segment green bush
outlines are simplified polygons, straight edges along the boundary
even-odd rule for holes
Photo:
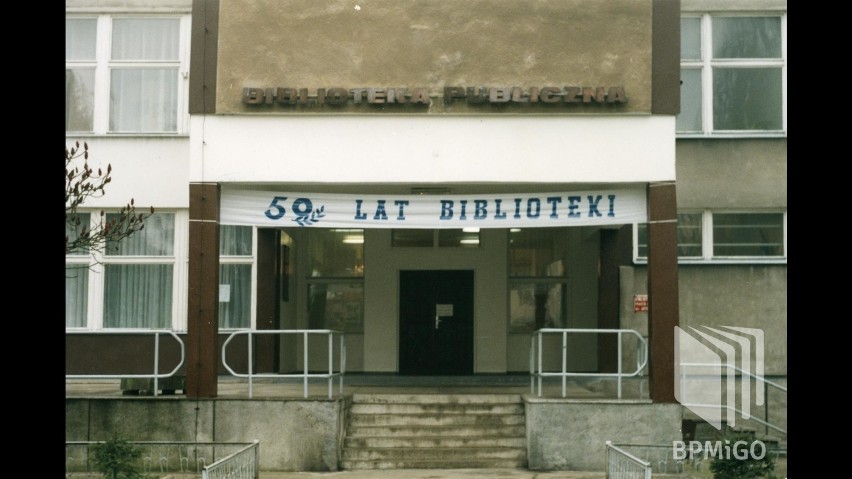
[[[107,479],[140,479],[144,477],[139,471],[138,463],[143,451],[126,440],[118,437],[93,445],[94,464],[97,471],[102,473]]]
[[[723,450],[719,457],[714,458],[709,467],[715,479],[752,479],[764,477],[771,477],[774,470],[774,459],[765,447],[753,446],[756,440],[746,434],[730,434],[723,438]],[[753,447],[757,454],[764,453],[760,459],[753,457],[749,452]]]

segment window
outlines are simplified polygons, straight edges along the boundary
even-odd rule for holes
[[[104,258],[104,328],[111,328],[167,329],[171,327],[174,271],[174,213],[158,213],[146,219],[143,229],[120,241],[107,243]],[[107,213],[107,221],[114,220],[116,215]]]
[[[758,16],[703,15],[683,17],[681,21],[681,111],[676,120],[677,130],[680,134],[783,134],[786,130],[786,15]]]
[[[108,242],[101,251],[75,252],[66,256],[66,327],[91,330],[112,329],[180,329],[185,326],[185,304],[175,299],[184,297],[176,293],[185,289],[185,254],[181,238],[186,236],[187,220],[185,211],[175,212],[158,212],[145,220],[144,228],[117,242]],[[79,213],[80,223],[94,227],[100,219],[100,214]],[[66,225],[66,234],[75,234],[75,228]],[[107,212],[106,221],[114,219],[116,214]],[[176,261],[180,256],[184,261]]]
[[[509,233],[509,332],[531,332],[544,327],[563,328],[567,326],[567,279],[564,259],[567,247],[567,235],[564,228],[538,228],[526,229],[512,228]]]
[[[254,258],[253,226],[239,226],[221,225],[219,253],[220,257],[219,282],[219,329],[242,329],[251,328],[252,308],[252,293]]]
[[[392,230],[392,247],[431,247],[452,247],[475,248],[479,247],[480,243],[480,228],[470,227],[472,228],[454,229],[396,229]]]
[[[363,333],[364,290],[364,229],[316,229],[308,231],[308,259],[310,275],[308,279],[308,329],[329,329],[353,333]]]
[[[66,317],[66,328],[85,328],[87,324],[88,308],[89,251],[73,251],[66,259],[66,289],[66,301],[65,305]],[[88,227],[92,216],[88,213],[78,213],[75,218],[78,224],[66,223],[66,236],[72,241],[76,238],[83,227]]]
[[[187,64],[187,50],[188,16],[153,16],[149,17],[100,15],[87,17],[66,17],[66,132],[83,133],[181,133],[186,112],[184,104]]]
[[[738,212],[706,211],[700,212],[679,213],[677,230],[678,254],[681,263],[710,261],[717,262],[771,262],[786,261],[786,212]],[[635,230],[635,259],[640,262],[647,260],[647,224],[637,224]]]

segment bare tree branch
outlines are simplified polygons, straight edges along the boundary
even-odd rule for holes
[[[103,251],[107,243],[121,240],[143,229],[145,220],[154,213],[154,208],[150,207],[150,213],[137,213],[133,199],[118,212],[109,216],[101,209],[93,227],[89,221],[83,221],[85,213],[78,213],[78,208],[91,198],[99,198],[105,194],[105,186],[111,182],[112,166],[108,165],[105,173],[100,168],[95,172],[88,164],[88,145],[84,142],[81,150],[79,142],[75,142],[75,146],[65,150],[66,162],[66,192],[65,196],[66,210],[66,254],[90,254]]]

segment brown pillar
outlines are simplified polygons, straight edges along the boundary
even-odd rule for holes
[[[188,320],[186,365],[188,398],[213,398],[217,396],[217,381],[218,349],[217,344],[218,322],[219,246],[219,205],[220,191],[218,183],[190,183],[188,287]]]
[[[679,318],[678,305],[677,218],[676,190],[674,182],[648,184],[648,270],[650,365],[650,380],[651,398],[656,402],[672,403],[676,401],[674,393],[674,327],[678,325]]]

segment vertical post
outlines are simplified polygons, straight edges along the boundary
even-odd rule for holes
[[[219,261],[218,249],[219,237],[219,211],[220,189],[218,183],[190,183],[188,278],[187,353],[186,373],[187,377],[187,398],[212,398],[217,396],[217,372],[218,368],[217,355]]]
[[[542,337],[543,335],[541,331],[537,331],[538,337],[538,396],[541,397],[542,393],[542,379],[543,371],[542,350],[543,344]]]
[[[304,398],[308,398],[308,363],[309,359],[308,350],[308,332],[304,330],[303,335],[303,364],[304,368],[303,377],[303,392]]]
[[[561,377],[562,383],[562,397],[565,398],[567,394],[566,388],[567,376],[567,331],[562,331],[562,373]]]
[[[648,315],[650,346],[650,387],[651,397],[654,402],[671,403],[676,402],[674,391],[674,327],[679,325],[678,310],[677,215],[676,186],[674,182],[649,183],[648,190],[648,283],[649,307]]]
[[[530,334],[530,351],[529,356],[530,378],[530,384],[531,390],[530,394],[534,394],[535,392],[535,338],[534,334]]]
[[[621,399],[622,397],[622,331],[618,330],[616,334],[617,336],[617,388],[618,398]]]
[[[340,338],[340,345],[339,372],[340,373],[339,380],[339,393],[342,397],[343,393],[343,380],[345,372],[344,370],[345,366],[344,360],[346,352],[345,347],[345,335],[341,333]]]
[[[328,365],[329,369],[328,386],[328,398],[331,399],[333,390],[333,334],[330,330],[327,334],[328,334]]]
[[[159,357],[160,333],[158,330],[155,334],[154,362],[154,377],[153,386],[154,384],[153,393],[155,398],[158,394],[158,389],[159,367]]]
[[[248,378],[249,398],[252,399],[253,397],[253,333],[250,329],[248,332],[248,346],[247,344],[248,358],[247,362],[248,368]]]

